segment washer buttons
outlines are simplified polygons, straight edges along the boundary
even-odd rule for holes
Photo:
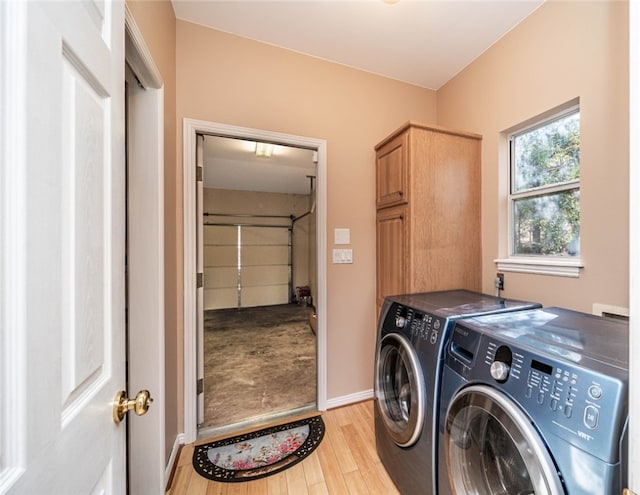
[[[584,412],[584,425],[591,429],[595,429],[598,425],[599,413],[598,409],[594,406],[586,406]]]
[[[588,394],[591,399],[595,400],[599,400],[602,396],[603,392],[601,387],[597,385],[591,385],[588,390]]]

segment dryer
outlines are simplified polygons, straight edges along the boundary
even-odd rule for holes
[[[481,316],[456,323],[446,350],[442,378],[439,435],[439,467],[438,482],[440,495],[463,494],[508,495],[525,494],[548,495],[618,495],[627,475],[626,447],[628,412],[628,324],[623,321],[603,318],[558,308],[548,308],[503,315]]]
[[[374,395],[374,419],[377,451],[382,463],[402,495],[418,494],[431,495],[436,493],[436,452],[438,401],[437,393],[440,385],[441,358],[445,342],[455,321],[461,318],[493,313],[508,312],[540,307],[539,304],[500,298],[464,290],[446,291],[387,297],[384,302],[378,325],[375,366]]]

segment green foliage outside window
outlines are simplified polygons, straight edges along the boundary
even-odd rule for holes
[[[580,149],[579,112],[573,112],[537,127],[512,136],[512,204],[514,240],[513,253],[519,255],[575,256],[579,254],[580,226],[579,188],[580,170]]]

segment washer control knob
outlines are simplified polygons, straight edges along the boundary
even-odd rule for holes
[[[403,316],[397,316],[395,322],[397,328],[404,328],[405,324],[406,326],[407,319]]]
[[[490,369],[490,373],[493,378],[497,381],[502,382],[506,381],[509,375],[510,367],[508,364],[500,361],[494,361],[491,365]]]

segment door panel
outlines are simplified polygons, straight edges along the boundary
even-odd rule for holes
[[[12,193],[26,211],[3,212],[3,221],[20,221],[24,245],[18,247],[3,236],[2,252],[22,251],[22,266],[11,268],[22,274],[21,288],[11,303],[17,316],[10,328],[3,325],[1,343],[19,336],[17,367],[10,371],[19,392],[14,398],[18,404],[3,411],[0,441],[0,492],[69,494],[80,493],[126,493],[125,427],[116,425],[112,418],[112,401],[117,390],[124,388],[124,245],[124,116],[123,112],[124,50],[124,12],[122,3],[96,2],[16,2],[1,9],[0,27],[4,33],[9,10],[13,10],[11,38],[5,40],[8,50],[22,55],[22,64],[2,75],[2,86],[12,89],[23,123],[16,128],[3,111],[1,122],[3,132],[12,127],[15,149],[20,151],[11,162],[22,174],[12,180]],[[0,314],[4,314],[8,302],[3,296]],[[17,438],[23,439],[17,447],[11,442]],[[8,427],[18,427],[5,436]],[[12,454],[4,457],[11,444]]]

